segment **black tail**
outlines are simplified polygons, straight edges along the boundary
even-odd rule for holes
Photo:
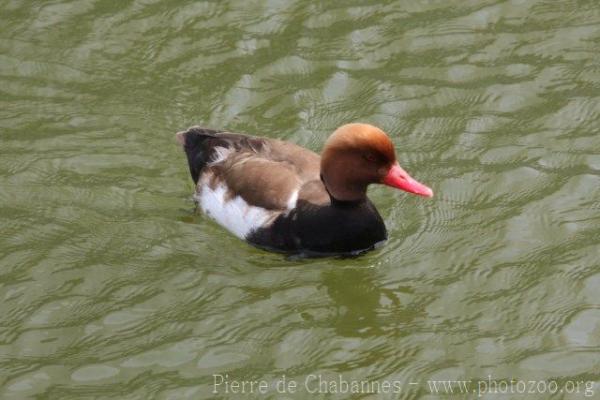
[[[250,151],[258,153],[262,151],[266,145],[266,140],[262,138],[242,134],[203,128],[195,126],[188,129],[189,130],[177,133],[177,139],[183,146],[187,156],[190,172],[195,183],[197,183],[202,170],[207,164],[214,159],[214,147],[232,148],[236,151]]]
[[[182,144],[187,157],[190,172],[194,183],[197,183],[202,170],[210,160],[212,153],[212,149],[215,145],[214,140],[206,140],[209,139],[218,139],[219,131],[215,130],[198,127],[191,127],[186,131],[178,132],[176,135],[178,141]]]

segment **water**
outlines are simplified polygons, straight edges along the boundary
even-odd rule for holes
[[[269,393],[244,393],[246,398],[441,398],[429,387],[431,380],[528,380],[557,381],[557,394],[487,394],[487,398],[599,398],[600,386],[600,4],[592,0],[337,2],[281,1],[223,2],[127,1],[0,1],[0,399],[181,399],[242,398],[214,385],[215,379],[268,381]],[[387,223],[390,239],[384,248],[355,259],[292,260],[248,246],[193,210],[191,178],[173,133],[194,124],[287,139],[317,151],[336,126],[353,121],[373,122],[393,136],[404,169],[431,186],[437,195],[431,201],[376,186],[369,193]],[[331,379],[401,382],[401,393],[359,394],[311,393],[317,375]],[[298,384],[297,393],[276,393],[282,375]]]

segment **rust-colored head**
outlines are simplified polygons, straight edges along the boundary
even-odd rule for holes
[[[372,125],[361,123],[352,123],[340,127],[329,137],[324,146],[321,161],[321,172],[324,183],[332,197],[341,201],[356,201],[364,199],[366,195],[367,186],[372,183],[379,183],[398,188],[409,192],[428,197],[433,195],[431,189],[413,179],[401,168],[396,160],[394,145],[386,134],[380,129]]]

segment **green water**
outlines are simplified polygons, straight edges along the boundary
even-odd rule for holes
[[[600,3],[594,0],[434,1],[205,1],[0,1],[0,399],[398,398],[402,399],[473,398],[480,380],[556,382],[556,393],[486,394],[482,398],[600,399]],[[254,249],[193,210],[193,185],[173,133],[195,124],[291,140],[316,151],[338,125],[361,120],[380,126],[393,137],[403,168],[435,190],[435,198],[427,200],[381,187],[370,188],[370,196],[385,219],[391,238],[383,248],[356,259],[293,260]],[[401,383],[400,393],[324,393],[312,379],[320,374],[322,379]],[[215,385],[215,376],[227,374],[229,381],[266,380],[268,393],[226,393],[225,384]],[[469,394],[442,394],[431,391],[431,380],[473,380]],[[296,392],[276,392],[283,374],[298,385]]]

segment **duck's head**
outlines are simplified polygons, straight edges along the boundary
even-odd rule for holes
[[[396,158],[394,146],[389,137],[380,129],[372,125],[360,123],[354,123],[340,126],[327,140],[322,151],[321,166],[322,179],[331,196],[335,199],[341,201],[358,201],[366,198],[366,191],[369,184],[377,183],[400,189],[407,192],[427,197],[433,196],[433,192],[430,188],[414,179],[405,171],[401,168]]]

